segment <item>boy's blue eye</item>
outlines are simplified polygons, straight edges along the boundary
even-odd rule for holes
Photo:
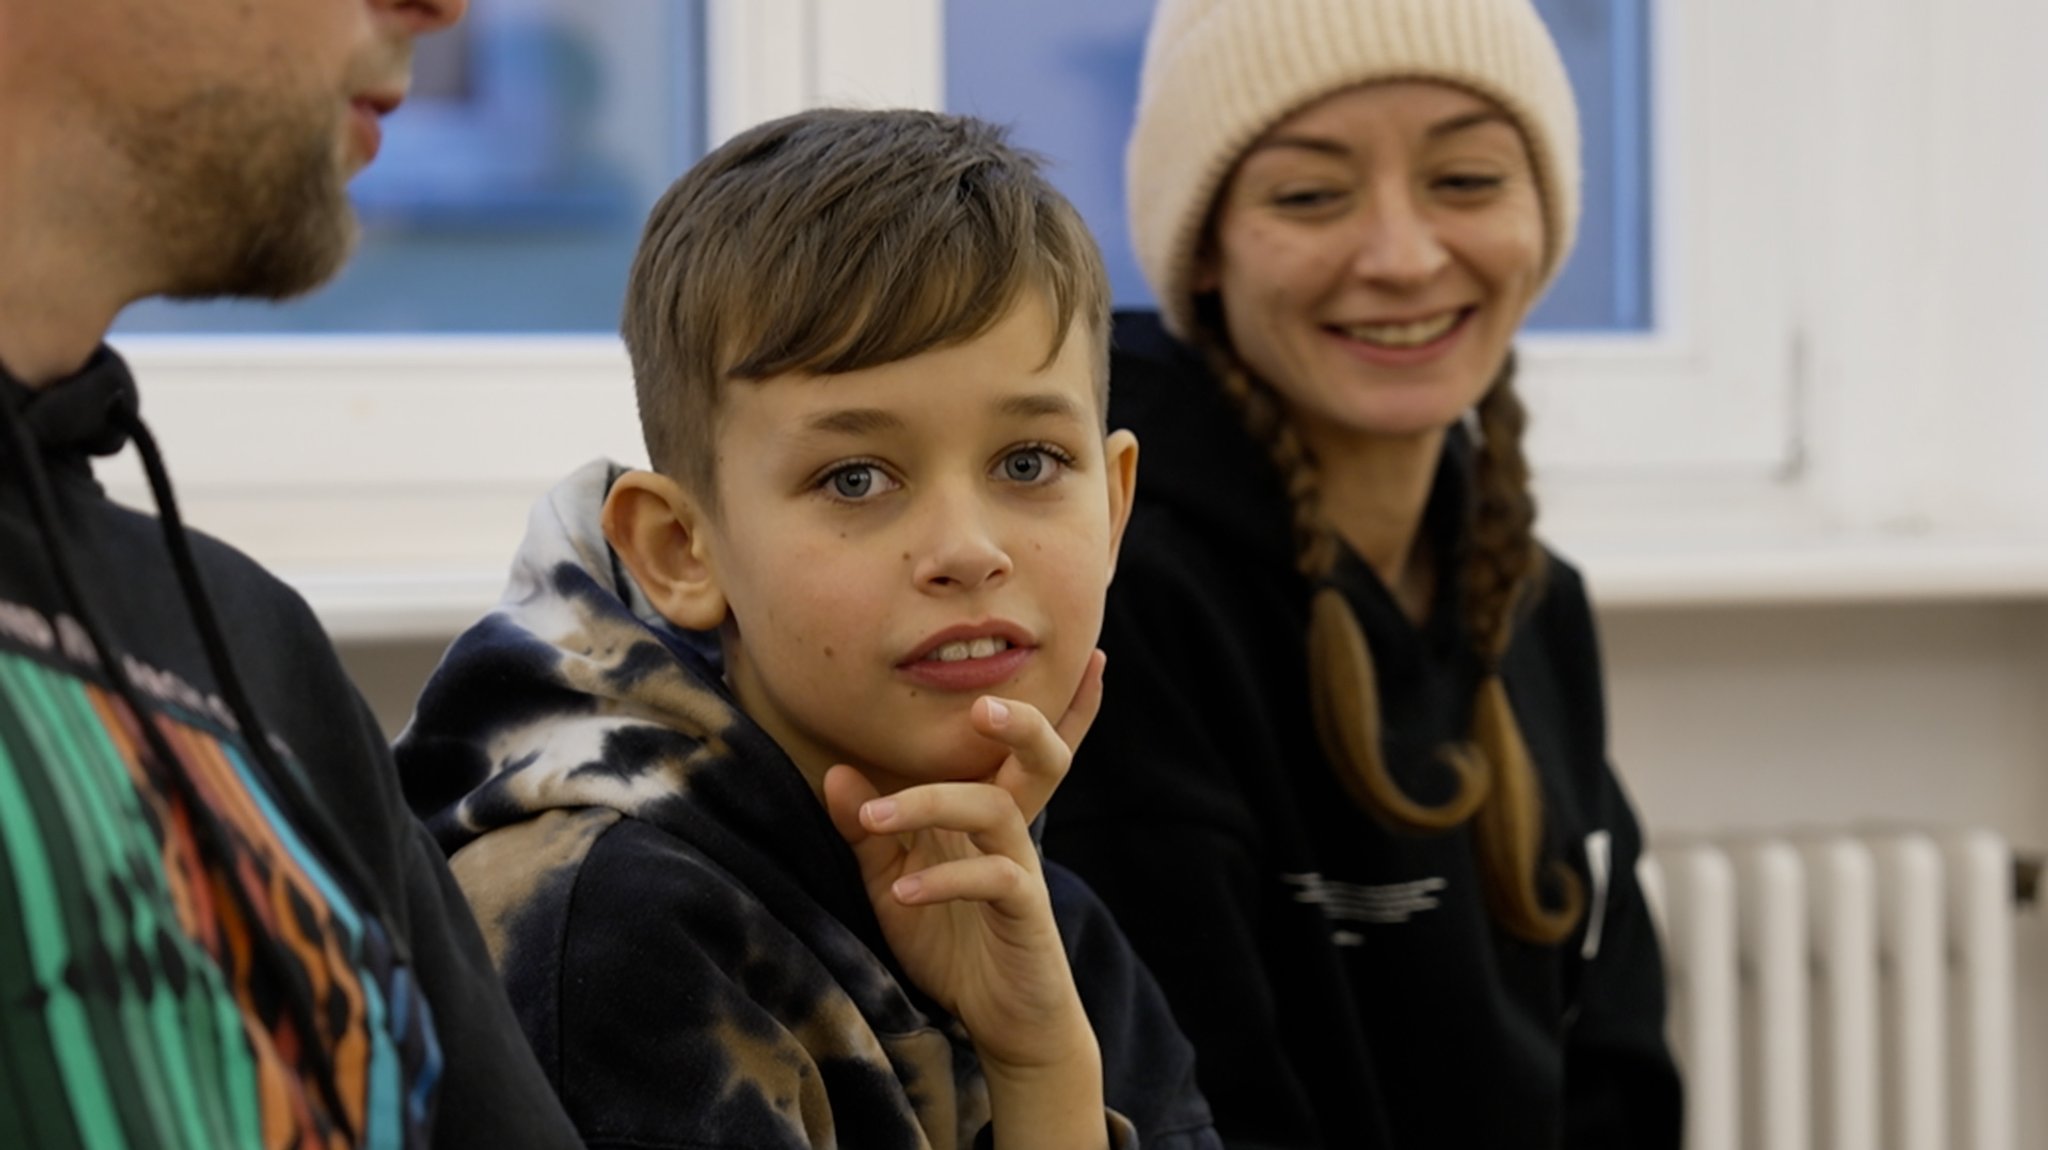
[[[865,500],[886,487],[887,480],[876,466],[869,464],[855,464],[840,468],[830,473],[825,479],[825,485],[832,495],[844,500],[855,501]]]
[[[1013,454],[1004,460],[1005,477],[1018,482],[1028,483],[1036,481],[1046,469],[1044,459],[1036,452]]]
[[[1036,446],[1009,452],[999,463],[1000,476],[1006,481],[1024,485],[1036,485],[1048,482],[1070,461],[1052,448],[1044,446]]]

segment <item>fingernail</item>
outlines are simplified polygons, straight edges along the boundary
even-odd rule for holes
[[[991,726],[998,728],[1005,727],[1010,717],[1010,709],[1001,701],[990,696],[987,700],[987,714]]]
[[[892,886],[892,891],[899,901],[909,902],[915,899],[921,894],[923,887],[923,881],[919,875],[910,875],[899,879]]]
[[[897,812],[897,804],[893,799],[883,798],[870,801],[863,806],[863,815],[867,822],[878,827],[883,826],[893,820]]]

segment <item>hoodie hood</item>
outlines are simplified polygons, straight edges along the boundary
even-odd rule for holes
[[[429,681],[395,751],[408,800],[451,856],[487,833],[557,811],[602,810],[655,824],[735,870],[805,875],[826,889],[811,891],[847,923],[872,919],[862,890],[818,877],[847,875],[852,858],[804,777],[777,744],[738,708],[721,681],[715,635],[681,630],[663,619],[612,552],[599,521],[609,487],[626,468],[600,459],[571,473],[535,505],[499,605],[455,642]]]

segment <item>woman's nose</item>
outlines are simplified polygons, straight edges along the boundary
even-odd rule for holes
[[[1390,286],[1407,287],[1418,285],[1434,277],[1448,263],[1449,255],[1436,231],[1436,223],[1411,191],[1389,189],[1376,196],[1361,216],[1353,271],[1361,278]]]

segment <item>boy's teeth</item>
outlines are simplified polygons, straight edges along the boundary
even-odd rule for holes
[[[1458,321],[1462,312],[1449,312],[1432,319],[1407,323],[1354,325],[1344,329],[1348,335],[1361,341],[1389,347],[1413,347],[1429,343],[1447,333]]]
[[[925,657],[928,661],[952,662],[990,657],[1011,647],[1007,640],[996,637],[983,637],[972,640],[951,642],[937,648]]]

